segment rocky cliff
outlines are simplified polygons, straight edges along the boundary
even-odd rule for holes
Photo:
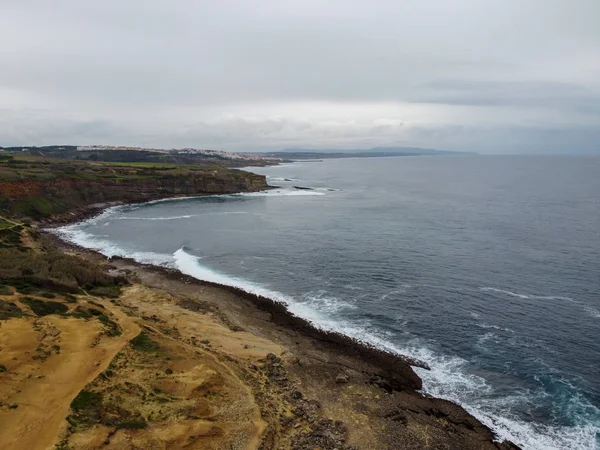
[[[221,194],[258,191],[268,188],[265,177],[248,172],[220,167],[214,168],[199,168],[184,166],[122,166],[103,164],[31,162],[18,164],[3,164],[0,168],[0,210],[7,214],[43,219],[86,208],[92,205],[118,202],[122,203],[147,201],[164,197]]]

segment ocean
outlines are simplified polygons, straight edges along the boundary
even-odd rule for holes
[[[171,200],[112,208],[89,221],[61,228],[58,233],[69,241],[112,255],[131,257],[141,262],[169,266],[202,280],[232,285],[285,302],[289,310],[323,328],[339,331],[393,352],[409,355],[429,363],[431,370],[415,369],[424,381],[424,392],[457,402],[496,432],[500,439],[509,439],[526,449],[600,449],[600,157],[519,156],[438,156],[327,160],[248,169],[267,176],[269,184],[280,187],[267,192]]]

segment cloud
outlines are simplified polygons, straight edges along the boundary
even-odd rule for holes
[[[152,0],[88,2],[69,0],[23,2],[5,0],[0,18],[0,76],[0,143],[42,144],[61,137],[66,142],[147,142],[166,146],[271,147],[329,142],[330,146],[381,144],[431,145],[432,139],[410,130],[435,130],[434,136],[460,134],[460,145],[472,150],[496,148],[484,139],[510,140],[513,151],[528,151],[531,145],[514,141],[515,136],[537,136],[539,146],[556,144],[542,130],[571,130],[561,137],[580,133],[583,139],[600,126],[600,31],[595,20],[600,14],[600,3],[594,0],[579,0],[577,8],[557,0],[508,1],[493,3],[474,0],[403,2],[377,0],[370,2],[263,0],[209,2]],[[448,148],[454,139],[434,141],[437,146]]]
[[[428,83],[424,87],[424,93],[416,97],[419,101],[448,104],[463,105],[496,106],[511,106],[541,108],[553,108],[566,111],[595,114],[600,114],[600,91],[580,85],[562,82],[526,81],[514,81],[506,82],[489,80],[485,81],[469,80],[440,80]]]

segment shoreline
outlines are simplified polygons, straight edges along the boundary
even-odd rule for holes
[[[43,230],[43,234],[51,239],[56,247],[65,252],[71,252],[104,265],[112,270],[123,271],[144,285],[165,289],[174,295],[184,292],[186,296],[195,291],[216,290],[229,299],[225,303],[216,305],[229,321],[257,335],[265,337],[291,350],[294,355],[300,354],[318,361],[317,365],[331,365],[338,373],[341,366],[356,374],[357,382],[375,386],[388,395],[406,394],[408,404],[433,403],[424,415],[456,418],[455,423],[477,433],[480,445],[486,442],[495,448],[518,449],[517,445],[507,442],[499,443],[495,434],[460,406],[450,401],[432,397],[419,391],[422,387],[422,382],[411,366],[429,369],[426,363],[381,349],[337,332],[320,329],[309,321],[295,315],[287,310],[286,305],[276,300],[250,293],[236,287],[205,281],[186,275],[175,269],[141,263],[130,258],[114,257],[107,260],[100,252],[66,241],[51,231]],[[93,205],[69,214],[65,217],[39,223],[45,228],[55,228],[75,224],[92,218],[112,207],[139,204],[136,202],[113,202],[109,204]],[[160,197],[139,203],[182,198],[202,197],[206,195],[192,195],[176,197]],[[310,350],[304,351],[298,343],[308,344]],[[240,307],[236,302],[244,304]]]

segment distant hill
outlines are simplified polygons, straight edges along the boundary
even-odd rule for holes
[[[433,149],[427,149],[412,147],[374,147],[367,149],[311,149],[293,148],[272,152],[268,152],[265,154],[275,157],[286,159],[314,159],[335,158],[378,157],[403,156],[418,156],[451,155],[457,155],[474,154],[469,152],[444,151]]]

